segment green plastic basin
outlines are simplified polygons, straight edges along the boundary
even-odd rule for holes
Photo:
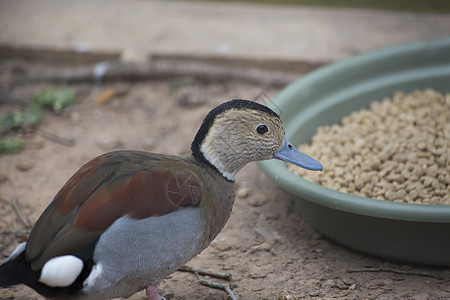
[[[323,67],[297,80],[278,94],[270,105],[281,113],[288,139],[295,145],[309,142],[317,127],[337,123],[345,116],[355,110],[369,106],[371,101],[390,97],[397,91],[409,92],[418,89],[432,88],[442,92],[450,92],[450,38],[437,40],[423,41],[389,48],[361,55]],[[296,205],[303,216],[312,227],[334,241],[363,252],[392,259],[410,262],[435,265],[450,266],[450,205],[434,205],[399,203],[361,197],[335,191],[307,181],[289,171],[283,161],[271,160],[258,163],[262,170],[282,188],[296,195]]]

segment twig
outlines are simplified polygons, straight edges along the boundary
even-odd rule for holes
[[[230,281],[232,278],[232,274],[228,273],[212,271],[213,270],[205,270],[191,267],[187,266],[183,266],[179,268],[178,267],[178,271],[185,272],[189,272],[194,274],[205,275],[216,278],[224,279]]]
[[[212,282],[214,281],[204,279],[197,276],[197,279],[200,283],[201,284],[212,288],[221,289],[227,292],[228,296],[233,300],[237,300],[236,296],[235,296],[230,287],[228,284],[222,283]]]
[[[31,231],[31,229],[16,229],[10,228],[2,231],[3,234],[9,234],[22,235],[29,234]]]
[[[16,81],[16,84],[21,84],[41,82],[59,82],[68,83],[91,82],[102,82],[112,80],[139,80],[148,79],[158,80],[189,76],[205,81],[224,81],[231,80],[240,81],[258,84],[264,84],[276,86],[283,86],[298,78],[298,74],[288,74],[285,72],[265,70],[255,70],[247,67],[243,67],[226,65],[219,65],[195,62],[165,61],[153,61],[153,62],[134,64],[136,63],[111,62],[98,64],[95,66],[80,67],[60,70],[54,70],[44,74],[40,74],[22,77]],[[102,67],[100,76],[93,70],[97,70],[100,65]]]
[[[74,143],[75,143],[73,139],[59,136],[53,133],[46,130],[42,130],[41,132],[41,136],[49,140],[60,144],[66,146],[70,147],[74,145]]]
[[[178,267],[178,271],[185,272],[189,272],[194,274],[200,284],[213,288],[223,290],[227,293],[231,300],[237,300],[229,285],[225,283],[220,283],[209,280],[204,279],[199,277],[199,274],[227,280],[231,280],[232,275],[228,273],[211,271],[212,270],[205,270],[191,267],[187,266],[183,266],[179,268]]]
[[[401,270],[390,268],[375,267],[373,268],[358,268],[348,269],[347,271],[348,273],[367,272],[387,272],[405,275],[411,275],[427,277],[438,279],[443,279],[439,276],[435,275],[425,272],[420,272]]]
[[[18,199],[14,197],[10,199],[14,210],[22,223],[24,224],[26,228],[30,228],[31,226],[30,222],[29,221],[23,214],[19,206]]]

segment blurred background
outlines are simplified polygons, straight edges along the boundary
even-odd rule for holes
[[[18,244],[26,239],[31,227],[59,189],[82,164],[99,154],[116,149],[137,149],[179,155],[189,152],[189,146],[203,118],[212,107],[227,100],[241,98],[267,103],[289,83],[319,67],[363,53],[405,43],[450,36],[450,0],[338,0],[226,1],[74,0],[0,0],[0,262],[9,256]],[[294,208],[294,197],[276,186],[253,163],[238,175],[239,190],[232,216],[224,230],[208,249],[188,264],[192,266],[230,272],[234,278],[229,284],[239,299],[447,299],[450,294],[450,271],[446,268],[432,267],[394,261],[361,253],[335,243],[313,229]],[[224,292],[205,288],[196,282],[193,275],[176,272],[161,284],[160,293],[169,300],[193,299],[222,300],[229,299]],[[1,299],[43,299],[24,286],[0,290]],[[129,299],[145,299],[141,293]]]
[[[336,0],[232,1],[153,1],[143,0],[77,1],[25,0],[15,1],[1,0],[0,5],[0,55],[25,55],[24,51],[69,51],[83,53],[114,55],[126,60],[139,60],[161,56],[191,56],[197,58],[229,58],[247,60],[264,64],[270,61],[285,63],[311,62],[318,63],[333,61],[378,48],[412,41],[446,36],[450,34],[450,2],[443,0],[417,1]]]

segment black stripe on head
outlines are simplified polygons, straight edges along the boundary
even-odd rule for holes
[[[193,142],[191,145],[191,150],[194,156],[199,159],[206,163],[210,164],[205,158],[203,154],[200,149],[201,145],[202,144],[216,117],[227,111],[231,109],[250,109],[264,112],[268,114],[280,118],[276,113],[266,106],[260,104],[253,101],[239,99],[235,99],[221,104],[210,111],[203,121],[203,122],[195,137]]]

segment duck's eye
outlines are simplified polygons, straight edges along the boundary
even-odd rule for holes
[[[266,125],[262,124],[263,125],[258,125],[257,129],[256,129],[259,134],[264,134],[268,132],[268,127]]]

